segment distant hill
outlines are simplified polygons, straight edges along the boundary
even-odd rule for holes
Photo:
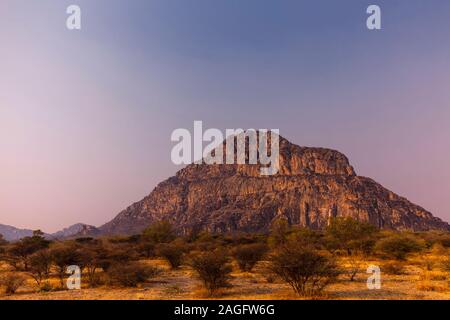
[[[131,205],[112,220],[99,228],[102,235],[131,234],[138,233],[155,221],[164,220],[170,221],[181,235],[197,230],[205,230],[222,233],[239,231],[248,232],[267,232],[272,222],[279,218],[285,219],[291,224],[316,229],[323,229],[332,217],[349,217],[370,223],[381,229],[408,230],[422,231],[427,230],[450,230],[449,224],[433,216],[430,212],[387,189],[372,179],[357,175],[345,155],[337,151],[323,148],[299,147],[280,136],[280,171],[274,176],[260,176],[260,165],[222,164],[218,165],[192,164],[181,170],[174,176],[161,183],[144,199]],[[222,150],[226,151],[225,145],[221,145]]]
[[[71,226],[60,231],[50,234],[45,232],[45,237],[49,239],[60,239],[69,238],[76,235],[80,235],[81,236],[88,233],[91,234],[95,233],[96,228],[92,226],[80,223]],[[32,236],[34,230],[28,229],[21,229],[6,225],[0,224],[0,234],[2,234],[5,240],[12,242],[13,241],[17,241],[25,237]]]
[[[48,238],[59,239],[69,238],[75,235],[79,236],[78,235],[82,236],[84,232],[85,233],[90,232],[95,232],[95,227],[88,225],[80,223],[71,226],[60,231],[54,233],[48,236]]]
[[[32,236],[33,230],[25,229],[19,229],[11,226],[0,224],[0,234],[2,234],[5,240],[10,241],[16,241],[28,236]]]

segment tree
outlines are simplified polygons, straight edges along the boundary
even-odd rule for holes
[[[291,230],[288,222],[284,219],[276,219],[272,224],[270,228],[270,235],[268,240],[270,245],[275,247],[278,246],[286,244],[288,240],[289,233]]]
[[[44,279],[48,279],[52,263],[52,255],[48,249],[44,249],[37,252],[31,255],[28,259],[29,273],[33,278],[36,282],[39,287]]]
[[[197,273],[199,277],[208,291],[209,295],[213,295],[221,288],[230,287],[229,280],[232,269],[229,263],[229,259],[223,251],[217,250],[207,252],[192,254],[190,265]]]
[[[424,243],[420,242],[411,235],[401,234],[394,234],[378,241],[375,248],[384,258],[392,258],[398,260],[405,260],[408,254],[421,251],[424,247]]]
[[[185,245],[181,242],[179,241],[175,241],[169,244],[160,244],[157,251],[159,256],[160,256],[166,259],[169,263],[173,269],[174,269],[178,268],[181,264],[182,262],[182,258],[184,254],[187,249]]]
[[[147,281],[147,280],[156,276],[162,271],[155,267],[141,264],[137,262],[133,262],[128,264],[115,264],[109,268],[107,274],[112,284],[119,285],[125,287],[136,287],[139,283],[143,283]]]
[[[324,288],[336,279],[340,272],[334,259],[330,257],[321,254],[312,248],[303,246],[299,246],[294,243],[290,243],[278,249],[270,258],[269,265],[269,269],[290,285],[296,293],[302,296],[312,296],[321,294]]]
[[[233,256],[236,260],[238,264],[240,269],[245,272],[250,272],[258,261],[259,262],[268,250],[267,246],[263,244],[256,243],[252,244],[241,245],[235,248],[233,252]]]
[[[151,242],[156,244],[165,243],[169,243],[175,239],[175,233],[171,224],[168,221],[164,220],[162,221],[156,222],[151,225],[146,229],[144,230],[143,235],[144,239]]]
[[[332,250],[339,249],[345,250],[349,256],[355,251],[367,253],[370,252],[375,243],[374,236],[378,229],[369,223],[358,221],[349,217],[339,217],[331,220],[329,225],[326,230],[328,248]]]
[[[1,275],[0,276],[0,286],[4,287],[6,295],[7,294],[12,294],[16,293],[18,289],[22,286],[23,286],[26,281],[26,278],[22,275],[17,273],[9,272],[10,273],[5,273]]]
[[[40,250],[48,248],[51,243],[43,237],[43,233],[39,230],[33,232],[33,236],[29,237],[25,237],[18,242],[13,244],[11,248],[7,252],[7,262],[15,268],[19,270],[23,269],[24,271],[28,271],[28,263],[27,258],[34,253]]]
[[[61,244],[57,246],[50,249],[53,264],[56,266],[58,274],[60,281],[61,288],[64,288],[64,281],[66,273],[67,267],[73,265],[80,265],[81,261],[79,253],[76,247],[70,244],[69,245],[65,244]]]
[[[90,286],[93,287],[97,286],[99,282],[98,272],[97,271],[103,267],[107,263],[104,261],[108,261],[108,267],[112,262],[109,261],[108,251],[104,247],[101,242],[96,242],[92,243],[89,243],[82,246],[77,250],[78,252],[79,265],[82,271],[82,274],[87,276],[87,281]]]

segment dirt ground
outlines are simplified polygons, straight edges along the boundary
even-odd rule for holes
[[[32,279],[14,295],[0,294],[0,300],[123,300],[155,300],[192,299],[209,299],[202,287],[201,283],[189,267],[183,266],[176,270],[171,270],[164,260],[147,260],[148,264],[159,266],[165,271],[159,276],[136,288],[122,288],[102,287],[68,291],[36,292],[36,285]],[[327,287],[323,296],[317,299],[391,299],[395,300],[404,299],[450,300],[450,280],[447,273],[442,272],[438,268],[429,271],[420,266],[420,256],[409,262],[404,275],[390,275],[381,273],[381,289],[369,290],[367,286],[367,280],[370,275],[365,273],[369,264],[382,264],[378,261],[361,261],[361,268],[354,281],[350,281],[348,276],[340,276],[338,282]],[[303,299],[297,296],[289,286],[278,279],[267,279],[265,269],[259,264],[252,273],[239,272],[235,265],[231,281],[232,287],[223,290],[215,299],[243,299],[258,300],[263,299],[286,300]],[[56,287],[57,280],[52,279]],[[341,266],[345,266],[344,260]]]

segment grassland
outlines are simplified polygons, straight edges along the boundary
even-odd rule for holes
[[[354,280],[350,281],[346,274],[341,275],[336,282],[327,287],[323,295],[313,299],[336,299],[340,300],[355,299],[384,299],[401,300],[405,299],[450,300],[450,274],[441,270],[440,264],[444,255],[431,252],[410,257],[404,264],[404,269],[401,275],[394,275],[383,272],[384,260],[369,260],[361,259],[357,261],[359,269]],[[81,290],[64,290],[45,292],[39,292],[33,279],[29,278],[24,286],[12,295],[0,294],[0,299],[5,300],[139,300],[211,299],[204,290],[200,281],[190,267],[184,265],[177,269],[172,270],[164,259],[144,260],[148,264],[159,267],[164,270],[160,275],[135,288],[125,288],[108,286],[104,285],[97,288],[87,288],[83,285]],[[293,292],[289,285],[285,284],[281,280],[268,275],[263,262],[259,262],[252,272],[241,272],[234,262],[230,288],[224,289],[212,299],[239,299],[262,300],[268,299],[283,300],[302,299]],[[382,287],[378,290],[369,290],[366,284],[368,276],[366,269],[368,265],[380,265],[382,270],[381,279]],[[341,258],[339,262],[342,269],[347,270],[349,265],[345,258]],[[58,285],[58,279],[54,277],[49,280],[56,289]],[[3,265],[0,272],[6,272],[8,267]]]

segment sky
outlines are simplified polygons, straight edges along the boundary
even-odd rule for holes
[[[370,177],[397,193],[422,206],[444,220],[450,221],[450,89],[450,2],[446,0],[345,0],[132,0],[0,0],[0,223],[50,232],[81,222],[98,226],[110,220],[123,209],[147,195],[159,183],[180,169],[170,161],[172,131],[178,128],[193,129],[193,120],[202,120],[205,128],[260,128],[279,129],[281,135],[298,145],[333,148],[346,154],[358,174]],[[382,30],[369,31],[366,26],[366,9],[372,3],[381,7]],[[71,3],[81,7],[82,30],[68,30],[66,9]]]

